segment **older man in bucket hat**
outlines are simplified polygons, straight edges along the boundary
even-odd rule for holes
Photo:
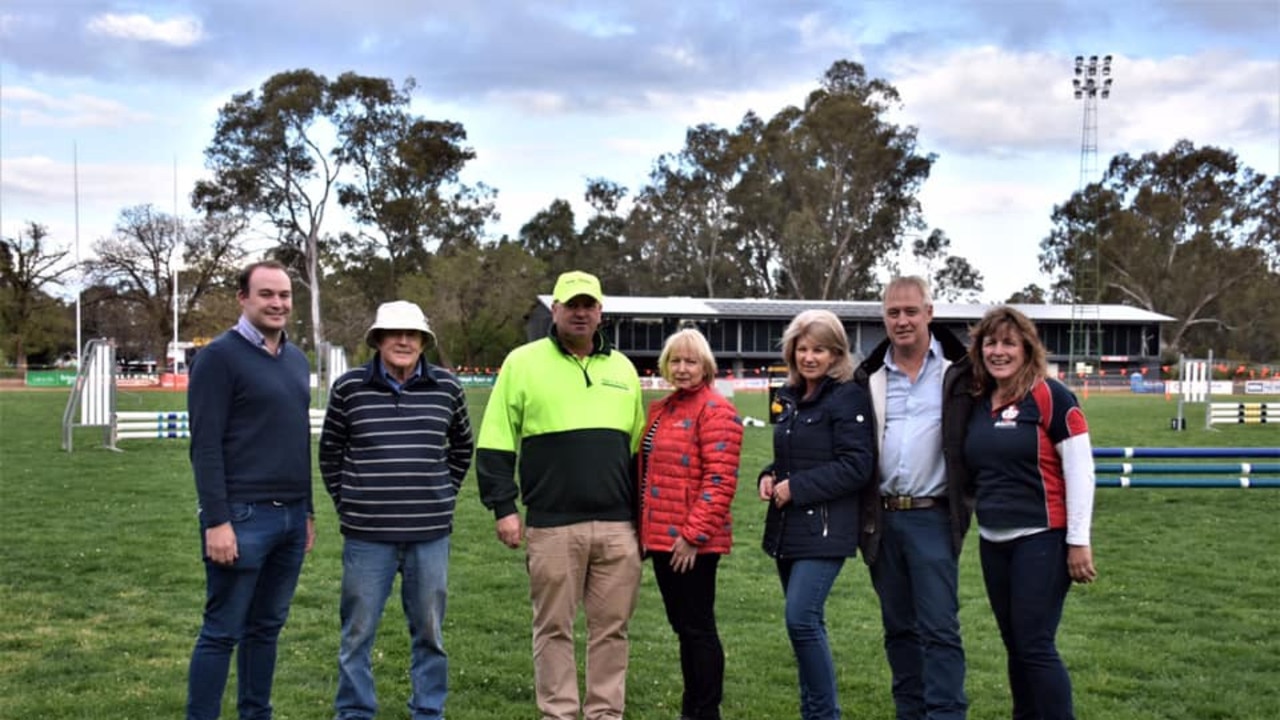
[[[365,341],[378,352],[369,363],[345,373],[334,382],[320,440],[319,461],[325,485],[334,502],[344,539],[340,611],[341,634],[335,707],[338,720],[368,720],[377,714],[371,652],[379,621],[397,574],[401,575],[401,595],[411,637],[411,693],[407,704],[412,720],[442,719],[447,689],[447,660],[440,632],[445,612],[450,537],[457,494],[471,463],[473,439],[463,387],[452,372],[428,362],[422,353],[436,341],[424,314],[414,302],[398,301],[381,304]]]

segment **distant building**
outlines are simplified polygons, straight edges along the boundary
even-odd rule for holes
[[[755,373],[779,361],[781,336],[792,317],[805,309],[828,309],[842,319],[854,350],[861,358],[885,338],[878,301],[830,301],[619,296],[605,296],[603,330],[614,345],[630,357],[642,373],[654,371],[665,338],[680,327],[695,326],[707,336],[721,368],[740,376]],[[1122,369],[1127,371],[1159,364],[1161,323],[1173,321],[1171,317],[1123,305],[1102,305],[1088,309],[1087,317],[1102,322],[1101,371],[1119,376]],[[1067,372],[1072,309],[1071,305],[1014,304],[1035,323],[1056,371]],[[968,328],[978,321],[991,304],[934,303],[934,320],[968,341]],[[544,336],[551,321],[551,295],[541,295],[527,319],[526,330],[530,339]]]

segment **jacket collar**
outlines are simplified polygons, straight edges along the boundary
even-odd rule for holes
[[[943,358],[950,362],[959,361],[967,355],[967,347],[954,334],[936,322],[931,322],[928,327],[933,338],[937,340],[942,350]],[[870,376],[879,371],[884,365],[884,358],[891,344],[891,338],[886,338],[873,349],[857,369],[859,376]]]
[[[436,375],[437,368],[427,361],[424,356],[419,358],[417,373],[409,378],[401,387],[406,388],[421,383],[438,384],[438,379]],[[363,366],[364,374],[363,380],[365,384],[376,385],[389,388],[390,386],[383,374],[381,359],[376,352],[374,357]]]
[[[601,330],[597,329],[593,337],[593,346],[589,355],[600,355],[605,356],[609,355],[612,349],[607,338]],[[561,341],[553,323],[548,330],[548,336],[557,348],[564,354],[569,355],[574,355]]]

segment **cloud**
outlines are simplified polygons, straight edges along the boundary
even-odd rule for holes
[[[190,16],[161,21],[157,21],[143,14],[131,14],[125,15],[109,13],[90,18],[85,28],[93,34],[135,41],[150,42],[177,47],[189,47],[200,43],[204,38],[200,19]]]
[[[902,93],[904,120],[918,126],[930,145],[924,150],[972,154],[1031,153],[1080,147],[1083,105],[1072,97],[1070,56],[1039,52],[1020,52],[987,46],[901,59],[894,63],[889,79]],[[1280,63],[1219,52],[1159,59],[1133,59],[1117,54],[1113,63],[1114,88],[1110,99],[1098,101],[1098,147],[1115,152],[1164,151],[1183,136],[1199,144],[1214,141],[1262,142],[1280,137],[1280,93]]]
[[[25,126],[71,128],[94,127],[118,127],[152,121],[150,113],[135,110],[116,100],[80,93],[61,98],[24,86],[5,87],[0,95],[5,102],[0,112],[4,117]]]

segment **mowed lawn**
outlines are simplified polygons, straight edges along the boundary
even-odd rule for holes
[[[102,718],[147,720],[182,717],[189,652],[199,624],[204,586],[186,441],[122,440],[120,453],[101,450],[101,431],[79,430],[74,454],[59,450],[63,392],[0,392],[0,718],[44,720]],[[1071,591],[1058,641],[1074,679],[1078,716],[1085,720],[1272,720],[1280,716],[1280,491],[1276,490],[1100,489],[1093,532],[1099,582]],[[452,664],[448,716],[453,720],[534,719],[527,591],[522,552],[507,550],[494,538],[492,516],[480,506],[473,477],[464,486],[453,544],[446,640]],[[736,551],[721,564],[718,611],[728,661],[724,708],[725,718],[763,719],[798,717],[795,670],[782,621],[780,590],[772,562],[759,549],[763,510],[754,496],[754,476],[770,455],[770,428],[748,428],[736,517]],[[335,681],[341,543],[333,510],[316,477],[319,541],[309,557],[282,641],[274,698],[280,720],[330,718]],[[828,621],[846,718],[891,718],[892,710],[876,600],[860,559],[847,564],[828,604]],[[1232,426],[1205,432],[1201,406],[1189,406],[1188,432],[1168,429],[1177,405],[1163,398],[1095,395],[1084,402],[1096,445],[1278,446],[1280,426]],[[679,715],[680,680],[676,647],[650,573],[647,568],[634,624],[627,716],[635,720],[672,720]],[[962,624],[969,664],[970,719],[987,720],[1009,717],[1003,651],[983,593],[974,534],[961,557]],[[383,718],[406,719],[408,646],[401,612],[393,595],[376,648],[375,667]],[[182,394],[121,392],[119,409],[182,409]],[[743,394],[737,402],[745,415],[765,417],[764,396]],[[473,421],[478,425],[487,395],[473,394]],[[235,717],[231,701],[223,716]]]

